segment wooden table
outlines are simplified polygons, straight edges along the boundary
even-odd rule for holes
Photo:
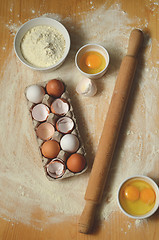
[[[128,239],[132,240],[136,239],[145,240],[157,240],[159,237],[159,212],[156,213],[148,223],[143,224],[137,228],[133,225],[134,220],[129,219],[119,211],[112,214],[111,218],[107,221],[100,223],[97,220],[92,234],[86,235],[78,233],[77,228],[78,216],[66,217],[65,221],[49,225],[41,231],[30,224],[26,225],[19,221],[14,222],[4,218],[0,218],[0,240],[27,240],[29,239],[48,240],[54,239],[55,240],[69,240],[77,239],[79,240],[98,239],[102,240],[107,239],[111,240],[120,239]],[[13,41],[14,37],[13,33],[14,29],[7,27],[7,24],[12,23],[18,24],[19,19],[22,24],[29,19],[37,16],[39,11],[41,15],[49,12],[56,13],[64,17],[71,16],[72,18],[73,24],[77,25],[80,15],[81,10],[86,16],[88,11],[94,11],[103,5],[106,1],[102,0],[97,1],[77,0],[52,0],[54,1],[48,0],[43,1],[39,0],[35,1],[27,0],[19,1],[21,0],[5,0],[7,1],[0,0],[0,25],[1,23],[0,32],[1,39],[0,48],[0,62],[1,70],[0,75],[2,80],[5,71],[7,71],[7,65],[5,61],[11,52],[13,47]],[[133,1],[120,0],[121,5],[121,9],[127,13],[129,17],[133,19],[137,16],[141,19],[141,25],[145,18],[148,20],[148,26],[146,30],[150,35],[152,39],[152,66],[156,68],[159,67],[156,60],[158,56],[157,41],[159,41],[159,9],[156,1],[146,1],[142,0],[138,1],[132,0]],[[117,1],[112,0],[107,3],[107,9]],[[93,4],[94,8],[90,9],[90,4]],[[159,170],[159,165],[156,166],[156,171]],[[38,213],[37,213],[32,218],[36,218]],[[5,161],[1,157],[0,161]],[[3,196],[1,196],[0,201],[1,202]],[[97,120],[97,124],[101,120]],[[4,109],[3,105],[2,103],[2,109]],[[3,146],[7,150],[7,147]],[[5,127],[10,127],[10,125]],[[18,144],[23,144],[22,142]],[[158,119],[159,121],[159,114]]]

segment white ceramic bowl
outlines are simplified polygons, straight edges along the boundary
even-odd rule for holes
[[[87,44],[83,46],[77,51],[75,58],[75,63],[77,68],[82,74],[88,78],[93,79],[97,79],[101,77],[106,73],[109,63],[109,55],[106,49],[102,46],[98,44]],[[104,57],[106,61],[106,65],[104,69],[98,73],[94,74],[89,74],[81,70],[80,66],[79,65],[80,60],[84,53],[88,51],[96,51],[102,54]]]
[[[117,199],[118,204],[121,211],[127,216],[134,219],[143,219],[147,218],[151,216],[155,213],[159,206],[159,189],[157,184],[150,178],[146,176],[140,175],[137,175],[130,177],[124,180],[120,185],[118,190]],[[151,185],[156,195],[156,198],[154,207],[147,213],[143,215],[132,215],[126,212],[123,208],[120,202],[120,198],[119,197],[122,186],[128,181],[133,179],[139,179],[144,181]]]
[[[35,18],[23,24],[20,28],[16,34],[14,41],[14,49],[17,56],[21,62],[30,68],[34,70],[43,70],[41,71],[50,70],[54,70],[61,66],[68,54],[70,49],[70,37],[68,32],[64,26],[59,22],[51,18],[47,17],[38,17],[40,18]],[[44,68],[35,66],[26,61],[21,52],[21,46],[20,48],[22,38],[23,38],[27,31],[36,26],[40,26],[38,25],[44,25],[51,26],[57,29],[64,37],[66,44],[64,53],[61,59],[55,64],[48,67],[44,67]]]

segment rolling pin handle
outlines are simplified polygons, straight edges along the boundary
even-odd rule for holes
[[[79,220],[78,227],[78,231],[85,234],[89,233],[91,231],[94,221],[97,205],[98,204],[92,201],[86,200],[86,203],[82,213]]]
[[[132,29],[131,35],[130,33],[128,48],[127,55],[135,57],[137,57],[139,50],[140,49],[143,42],[144,36],[143,38],[143,33],[142,31],[138,29],[134,29],[133,31]]]

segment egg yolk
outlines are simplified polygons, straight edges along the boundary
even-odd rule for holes
[[[100,67],[101,63],[101,61],[100,57],[94,54],[90,54],[92,55],[89,55],[86,57],[85,64],[89,67],[93,69],[95,69],[99,67]]]
[[[140,193],[140,200],[148,204],[152,204],[155,200],[156,196],[155,197],[155,192],[150,188],[144,188]]]
[[[96,51],[86,51],[81,57],[79,63],[79,65],[80,69],[86,73],[91,74],[95,74],[100,72],[105,68],[106,64],[106,60],[104,56],[100,53]]]
[[[125,198],[126,198],[131,201],[135,201],[139,199],[140,192],[139,191],[137,187],[130,185],[128,186],[126,186],[124,190],[124,194]]]

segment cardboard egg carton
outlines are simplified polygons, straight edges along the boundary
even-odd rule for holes
[[[43,156],[41,152],[41,147],[44,142],[45,142],[36,135],[36,128],[43,122],[39,122],[33,119],[31,115],[33,126],[34,131],[36,136],[38,147],[42,163],[46,177],[51,181],[58,180],[74,176],[81,174],[86,171],[87,167],[87,161],[85,167],[82,171],[78,173],[74,173],[70,171],[66,168],[66,170],[63,176],[59,178],[56,179],[49,176],[46,170],[46,165],[53,159],[49,159]],[[69,117],[74,121],[75,125],[74,130],[70,133],[76,135],[79,141],[80,145],[79,149],[74,153],[79,153],[83,155],[85,158],[86,154],[81,138],[77,123],[74,113],[69,94],[66,88],[66,84],[63,82],[65,89],[64,93],[59,97],[62,98],[66,99],[70,106],[69,111],[64,115],[68,117]],[[51,123],[54,127],[55,128],[55,132],[53,136],[50,140],[56,140],[60,145],[60,142],[61,138],[66,134],[61,133],[57,131],[55,126],[56,122],[60,117],[51,112],[51,110],[50,109],[50,113],[46,121],[47,122]],[[51,96],[45,91],[45,94],[41,102],[50,108],[51,105],[55,98]],[[57,158],[58,158],[62,160],[66,163],[67,160],[70,155],[71,157],[71,153],[65,152],[62,148],[57,156]],[[32,108],[37,104],[31,102],[27,100],[28,108],[31,114]],[[38,83],[37,85],[43,87],[45,90],[46,84],[50,81],[45,81],[47,82]],[[26,89],[25,92],[26,94]]]

